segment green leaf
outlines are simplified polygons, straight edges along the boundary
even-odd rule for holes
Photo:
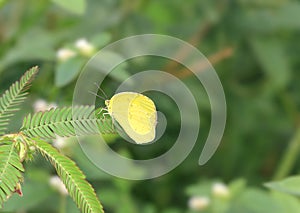
[[[251,40],[251,43],[255,54],[259,62],[269,81],[275,89],[281,89],[285,87],[289,81],[291,76],[291,72],[286,53],[285,55],[284,47],[282,43],[276,39],[264,38],[256,38]]]
[[[280,207],[276,200],[275,200],[267,193],[262,190],[254,189],[247,189],[247,190],[241,193],[238,198],[233,201],[231,206],[229,210],[226,212],[235,213],[241,213],[239,212],[248,213],[260,213],[264,212],[281,213],[283,212]]]
[[[279,191],[284,192],[295,195],[300,196],[300,176],[292,176],[294,177],[289,177],[285,179],[284,180],[271,182],[264,184],[266,187]]]
[[[0,206],[2,206],[4,201],[5,201],[13,194],[18,183],[22,182],[23,176],[22,177],[22,172],[24,172],[24,169],[19,157],[19,156],[14,146],[13,142],[9,141],[9,139],[5,140],[4,138],[4,141],[1,141],[0,148]]]
[[[260,1],[262,0],[238,0],[238,2],[244,6],[248,6],[249,8],[249,6],[262,7],[278,7],[284,5],[286,3],[285,0],[281,1],[268,0]]]
[[[92,60],[91,59],[88,65],[92,68],[94,68],[100,72],[103,72],[103,74],[107,75],[105,71],[107,67],[109,67],[116,62],[117,62],[124,61],[112,70],[110,70],[109,76],[114,79],[120,82],[122,82],[127,79],[131,76],[129,72],[126,69],[128,64],[127,64],[125,59],[120,55],[114,52],[108,51],[102,51],[100,55],[96,55]]]
[[[21,128],[22,133],[30,137],[36,137],[48,139],[55,139],[57,134],[62,137],[66,137],[80,135],[85,135],[98,134],[100,130],[100,132],[104,134],[107,133],[112,133],[114,132],[110,117],[106,117],[96,118],[94,108],[93,106],[77,106],[79,107],[58,108],[43,112],[39,112],[32,115],[30,114],[24,118],[23,124]]]
[[[55,73],[55,85],[59,87],[65,86],[66,85],[76,78],[76,77],[80,72],[83,65],[85,64],[86,60],[85,58],[79,57],[74,57],[70,58],[65,61],[59,63],[56,68]]]
[[[272,196],[277,202],[281,207],[282,208],[282,212],[298,212],[300,208],[300,202],[298,198],[294,196],[284,193],[274,191],[273,193],[272,191]]]
[[[55,168],[59,177],[60,177],[62,181],[65,185],[70,195],[73,199],[82,212],[89,213],[100,213],[104,212],[101,204],[96,195],[94,190],[90,184],[86,181],[84,175],[74,162],[65,156],[60,153],[56,149],[46,142],[35,138],[33,141],[37,150],[46,158],[50,161],[50,162]]]
[[[86,1],[84,0],[52,0],[52,2],[53,2],[61,7],[66,10],[73,13],[80,15],[84,14],[84,13],[86,9]]]
[[[4,4],[8,1],[6,0],[0,0],[0,9],[3,5],[4,7]]]
[[[190,186],[186,189],[186,193],[190,196],[206,196],[211,194],[212,186],[212,185],[214,181],[203,181],[201,182]]]
[[[0,135],[4,134],[5,131],[9,122],[11,116],[13,116],[13,113],[18,110],[17,106],[24,102],[26,98],[27,92],[26,92],[29,88],[31,83],[38,71],[38,67],[34,67],[30,69],[20,78],[20,80],[11,85],[11,87],[7,90],[4,93],[0,99]]]
[[[239,196],[240,193],[245,190],[246,186],[246,180],[241,178],[242,179],[237,179],[231,182],[228,187],[229,187],[229,190],[232,197]]]
[[[95,48],[100,48],[104,46],[109,43],[111,39],[111,35],[108,33],[102,33],[98,34],[94,36],[91,38],[91,42]]]
[[[2,72],[6,67],[10,66],[19,62],[29,61],[31,63],[36,60],[40,60],[45,61],[54,60],[56,52],[54,48],[57,42],[58,38],[51,34],[47,31],[43,29],[37,28],[33,28],[35,29],[31,29],[18,38],[14,46],[13,46],[5,53],[1,59],[0,72]]]
[[[287,30],[298,30],[300,26],[299,20],[300,16],[300,6],[299,2],[294,1],[286,2],[272,1],[275,5],[267,7],[255,8],[249,7],[240,14],[240,21],[239,21],[241,28],[247,30],[246,32],[252,32],[250,33],[261,32],[265,33],[276,32],[281,32]],[[259,1],[265,5],[266,1]],[[272,37],[272,34],[268,34],[269,37]],[[248,0],[251,1],[253,4],[253,0]]]

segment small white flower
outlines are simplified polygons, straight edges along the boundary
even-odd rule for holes
[[[70,58],[74,57],[76,54],[77,53],[73,51],[73,50],[65,48],[62,48],[58,50],[57,53],[57,58],[61,61],[65,61]]]
[[[208,197],[202,196],[194,196],[190,198],[188,202],[188,205],[191,210],[203,210],[208,207],[208,206],[210,203],[210,199]]]
[[[218,182],[216,183],[214,183],[212,187],[212,193],[216,196],[221,197],[225,197],[229,196],[229,192],[230,193],[228,188],[225,184]]]
[[[33,107],[35,112],[41,111],[45,111],[47,107],[47,103],[46,101],[42,99],[38,99],[38,100],[34,102]]]
[[[52,176],[49,181],[50,185],[56,189],[63,195],[67,195],[68,193],[67,188],[66,190],[65,186],[59,177],[55,175],[56,176]]]
[[[94,46],[90,43],[84,38],[82,38],[78,39],[75,43],[75,46],[79,49],[82,54],[89,56],[93,53],[94,50]]]
[[[66,142],[66,138],[62,137],[61,137],[58,135],[56,135],[56,139],[53,139],[53,146],[54,146],[59,149],[60,149],[64,148],[67,144]]]
[[[57,104],[56,104],[52,102],[53,103],[48,103],[44,100],[42,99],[38,99],[38,100],[34,102],[33,107],[35,112],[44,111],[48,110],[52,108],[56,108],[57,106]]]

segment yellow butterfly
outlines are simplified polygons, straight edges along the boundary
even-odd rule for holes
[[[110,100],[106,100],[105,103],[108,112],[112,118],[118,122],[128,136],[137,143],[140,144],[151,142],[155,139],[156,126],[157,122],[157,115],[156,108],[154,103],[151,99],[146,96],[139,93],[131,92],[122,92],[114,95]]]

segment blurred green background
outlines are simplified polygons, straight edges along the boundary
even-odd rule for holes
[[[226,130],[220,147],[208,163],[203,166],[198,166],[198,159],[209,130],[210,120],[210,106],[204,91],[196,96],[201,118],[201,130],[196,146],[184,162],[170,173],[156,179],[140,181],[132,181],[115,178],[100,171],[84,156],[75,139],[60,139],[51,142],[65,154],[77,162],[97,192],[106,212],[129,213],[165,213],[198,212],[229,213],[300,212],[300,203],[297,197],[300,193],[300,179],[296,177],[287,183],[271,184],[272,187],[289,193],[283,193],[268,189],[264,183],[298,174],[300,162],[298,156],[300,148],[299,130],[300,78],[299,70],[300,66],[300,2],[289,0],[190,0],[186,1],[172,0],[161,1],[157,0],[49,0],[44,1],[0,0],[0,74],[1,92],[3,92],[29,68],[35,65],[40,66],[40,73],[34,82],[28,100],[11,124],[10,132],[17,131],[25,114],[37,110],[45,110],[49,105],[68,106],[72,104],[73,91],[80,69],[94,53],[109,43],[133,35],[148,33],[164,34],[176,37],[188,42],[198,48],[210,61],[216,70],[223,85],[228,107]],[[25,181],[23,185],[23,197],[13,196],[4,207],[3,212],[78,212],[73,201],[61,191],[50,180],[55,173],[48,162],[37,156],[35,160],[26,164]],[[117,137],[111,137],[109,144],[116,151],[125,156],[137,159],[146,159],[158,156],[168,150],[176,139],[180,122],[178,109],[171,99],[156,93],[149,93],[161,111],[165,113],[168,120],[167,132],[162,139],[165,143],[158,143],[145,150],[123,142]],[[111,78],[107,78],[101,87],[110,97],[123,78],[141,70],[150,69],[164,70],[181,78],[194,93],[199,87],[199,82],[190,72],[182,76],[183,67],[166,60],[149,57],[143,60],[132,60],[121,65]],[[99,106],[104,106],[103,100],[99,100]],[[112,57],[121,57],[112,53]]]

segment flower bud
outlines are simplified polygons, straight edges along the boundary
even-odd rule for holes
[[[83,55],[90,56],[93,54],[94,50],[95,49],[93,45],[86,40],[85,38],[80,38],[82,39],[78,39],[75,43],[75,45]]]
[[[208,206],[210,203],[210,199],[208,197],[202,196],[194,196],[190,198],[188,202],[188,205],[191,210],[203,210],[208,207]]]
[[[219,182],[220,183],[214,183],[212,187],[212,192],[215,196],[222,197],[228,197],[230,192],[229,191],[228,187],[224,184]]]
[[[73,51],[73,50],[65,48],[62,48],[58,50],[56,56],[57,54],[57,58],[61,61],[65,61],[69,59],[70,58],[74,57],[76,54],[77,53]]]

